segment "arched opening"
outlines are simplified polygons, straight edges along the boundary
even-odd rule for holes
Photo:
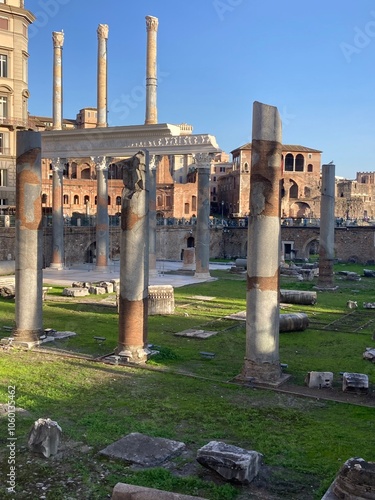
[[[84,203],[85,205],[89,203],[90,199],[91,198],[87,195],[85,195],[84,198]]]
[[[78,205],[79,203],[79,197],[78,195],[74,195],[74,202],[73,200],[74,205]]]
[[[112,197],[108,196],[108,206],[112,205],[111,204],[111,198]]]
[[[117,196],[116,199],[116,206],[121,206],[121,196]]]
[[[43,193],[42,196],[42,204],[46,204],[47,202],[48,197],[47,194]]]
[[[308,164],[307,169],[308,172],[311,173],[313,172],[313,166],[312,164]]]
[[[297,154],[295,160],[295,171],[298,172],[303,172],[304,170],[304,156],[301,154]]]
[[[294,158],[292,154],[290,153],[288,153],[285,157],[285,162],[284,167],[285,171],[293,171],[294,169]]]
[[[162,197],[160,194],[158,197],[157,195],[157,205],[158,207],[162,207],[163,206]]]
[[[195,242],[194,237],[191,236],[187,238],[187,248],[193,248],[195,246]]]
[[[89,167],[84,169],[81,172],[81,179],[90,179],[91,177],[90,173],[90,169]]]
[[[308,217],[311,212],[311,209],[309,204],[302,202],[297,202],[292,205],[292,209],[295,215],[295,217],[300,218],[304,218]]]
[[[86,262],[89,263],[95,263],[96,261],[96,243],[94,240],[88,247],[86,251]]]
[[[64,194],[63,197],[63,204],[65,205],[69,204],[69,199],[68,195]]]
[[[192,210],[195,211],[197,210],[197,198],[196,196],[192,196]]]
[[[293,181],[292,181],[293,183],[291,187],[290,186],[289,194],[289,198],[292,199],[297,199],[298,197],[298,185]]]

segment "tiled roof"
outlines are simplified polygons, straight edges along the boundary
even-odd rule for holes
[[[283,152],[309,152],[322,153],[322,151],[320,150],[314,149],[299,145],[287,145],[283,144],[282,147]],[[249,142],[233,150],[231,153],[232,154],[237,151],[242,150],[251,150],[252,146],[253,145]]]

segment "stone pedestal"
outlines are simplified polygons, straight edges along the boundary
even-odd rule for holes
[[[196,266],[195,255],[195,248],[191,247],[193,248],[188,248],[184,249],[183,256],[183,269],[186,270],[195,270]]]
[[[174,314],[174,289],[172,285],[149,285],[148,290],[148,315],[167,315]]]

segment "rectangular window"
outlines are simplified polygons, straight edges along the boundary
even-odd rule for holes
[[[0,133],[0,154],[4,155],[8,154],[9,155],[10,154],[9,145],[9,134],[5,132],[1,132],[3,133]]]
[[[8,200],[6,199],[0,199],[0,205],[6,206],[7,204],[8,206]]]
[[[0,186],[5,187],[7,187],[8,183],[8,177],[7,173],[8,173],[6,169],[0,169]]]
[[[7,97],[3,96],[0,96],[0,119],[3,118],[7,118],[8,110],[8,105],[7,107],[8,102]]]
[[[1,54],[0,55],[0,77],[4,77],[4,78],[8,77],[8,59],[7,55]]]
[[[9,30],[9,22],[8,18],[0,17],[0,29],[7,30]]]

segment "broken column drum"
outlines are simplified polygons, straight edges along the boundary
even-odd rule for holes
[[[319,247],[319,270],[318,287],[331,288],[334,286],[334,273],[333,269],[334,259],[334,246],[335,216],[334,212],[335,204],[335,165],[332,164],[322,165],[321,211]]]
[[[52,32],[53,44],[54,51],[53,64],[53,127],[52,125],[53,130],[62,130],[62,105],[63,101],[62,92],[62,49],[64,41],[64,32]]]
[[[13,336],[16,342],[37,342],[43,329],[42,312],[42,247],[43,239],[42,216],[41,189],[41,136],[39,132],[23,131],[17,133],[16,193],[16,222],[15,281],[16,288],[15,317],[16,324]]]
[[[120,279],[119,308],[119,336],[116,354],[131,362],[140,363],[147,361],[149,351],[147,347],[148,317],[148,265],[149,229],[148,218],[149,206],[147,176],[148,177],[146,156],[144,152],[140,152],[125,163],[123,174],[124,188],[122,198],[121,223]]]
[[[197,218],[196,229],[196,251],[195,255],[196,261],[196,265],[195,278],[209,278],[210,237],[209,219],[210,211],[210,183],[209,179],[210,175],[210,169],[213,155],[209,153],[200,153],[195,155],[195,163],[197,168],[198,182]]]
[[[96,230],[96,266],[99,270],[104,269],[108,266],[109,244],[109,227],[108,204],[108,163],[107,159],[104,155],[103,157],[92,157],[92,159],[95,163],[96,167],[97,185],[97,207]]]
[[[50,267],[55,269],[62,270],[64,266],[64,229],[63,206],[63,177],[64,161],[60,158],[53,158],[51,162],[53,174],[52,175],[52,258]]]
[[[104,24],[99,24],[97,31],[98,39],[98,56],[97,95],[97,127],[107,127],[107,49],[108,29],[108,25]]]
[[[157,41],[158,19],[152,16],[146,16],[147,44],[146,67],[146,115],[145,124],[158,124],[157,111]]]
[[[281,382],[281,368],[279,360],[279,277],[280,255],[280,192],[282,143],[281,122],[277,108],[255,102],[253,108],[252,159],[250,186],[250,211],[248,227],[247,290],[246,333],[246,354],[242,377],[256,382],[273,384]]]

